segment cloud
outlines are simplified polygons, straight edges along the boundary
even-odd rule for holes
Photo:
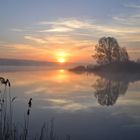
[[[140,24],[140,14],[135,14],[133,15],[126,15],[118,16],[114,16],[113,19],[121,24],[126,25],[131,25],[131,29],[134,25],[134,28],[135,26],[139,26]],[[138,29],[140,32],[140,29],[138,28],[135,28],[134,31],[136,31]]]
[[[127,15],[116,16],[112,17],[113,20],[111,25],[97,23],[93,20],[89,20],[69,19],[64,19],[53,21],[48,21],[40,22],[39,24],[42,28],[46,28],[48,29],[41,30],[39,35],[38,33],[37,38],[36,35],[34,35],[26,36],[25,38],[41,44],[45,44],[47,46],[51,46],[51,48],[56,48],[60,47],[65,49],[66,50],[73,50],[77,51],[81,50],[89,50],[88,48],[95,45],[98,39],[99,38],[103,36],[113,36],[117,38],[121,45],[122,42],[135,42],[140,40],[140,36],[139,19],[140,16],[137,12],[137,15],[133,15],[125,16]],[[128,23],[128,25],[123,25],[120,23]],[[66,34],[63,33],[66,32]]]
[[[60,19],[53,21],[45,21],[39,22],[35,27],[34,25],[30,31],[30,35],[23,35],[25,39],[35,42],[39,44],[66,44],[71,40],[72,43],[68,43],[71,44],[75,43],[75,39],[77,44],[78,41],[80,42],[78,44],[83,43],[83,40],[92,41],[97,41],[99,37],[106,36],[113,36],[118,38],[118,40],[123,40],[124,38],[128,41],[138,41],[140,38],[139,36],[140,32],[140,16],[139,12],[134,13],[136,14],[130,15],[117,15],[112,17],[112,19],[111,24],[105,24],[95,21],[95,19],[90,19],[84,20],[73,18],[64,19]],[[12,30],[21,32],[23,30],[21,29],[16,28]],[[81,46],[85,46],[87,45],[83,45]],[[28,34],[28,30],[27,33]]]
[[[81,60],[80,55],[82,54],[83,56],[84,52],[90,57],[90,50],[96,43],[99,38],[103,36],[112,36],[118,39],[119,42],[122,47],[125,44],[126,47],[129,43],[136,42],[140,42],[140,16],[139,12],[135,12],[135,15],[134,13],[130,15],[122,15],[124,14],[112,16],[111,21],[109,24],[95,21],[95,19],[91,20],[92,19],[78,19],[74,18],[60,19],[52,21],[43,21],[37,24],[36,24],[31,28],[25,32],[24,39],[29,40],[31,41],[25,42],[33,47],[33,45],[37,48],[42,48],[41,53],[47,49],[49,52],[49,54],[53,54],[50,52],[54,52],[54,50],[58,50],[60,48],[74,54],[74,55],[79,57]],[[21,32],[23,30],[21,29],[16,28],[13,30]],[[10,47],[9,45],[7,48]]]
[[[52,26],[48,29],[46,30],[42,30],[38,32],[66,32],[75,31],[75,29],[88,28],[89,28],[94,25],[89,24],[91,23],[80,21],[81,20],[71,19],[62,19],[57,21],[53,21],[47,22],[49,21],[43,21],[38,24],[43,25],[47,25]]]
[[[35,42],[37,43],[44,44],[48,41],[45,40],[40,38],[38,38],[31,36],[27,35],[29,36],[24,36],[24,38]]]
[[[26,31],[25,30],[17,28],[12,28],[11,31],[20,32]]]
[[[89,44],[92,44],[90,43],[94,41],[91,40],[77,39],[74,37],[62,35],[63,36],[59,35],[54,35],[40,36],[36,37],[33,35],[27,35],[29,36],[24,36],[25,39],[30,40],[36,43],[50,45],[48,46],[61,45],[61,47],[66,46],[67,44],[67,47],[70,46],[68,47],[72,46],[70,47],[77,46],[85,46]]]
[[[63,19],[56,21],[44,22],[46,21],[39,23],[42,25],[49,25],[50,27],[50,29],[39,31],[42,32],[68,32],[70,34],[69,32],[74,32],[73,33],[79,32],[79,36],[81,34],[85,34],[85,31],[88,35],[93,36],[93,33],[97,35],[101,35],[105,34],[109,33],[108,34],[116,36],[117,35],[122,35],[136,33],[140,33],[140,28],[134,26],[139,25],[140,21],[140,16],[138,13],[137,15],[133,15],[129,17],[121,16],[113,16],[114,24],[109,26],[109,25],[97,23],[92,20],[86,20],[68,19]],[[115,22],[117,22],[127,24],[133,24],[133,26],[126,26],[126,27],[115,24]]]
[[[138,4],[139,5],[133,4],[124,4],[125,7],[132,8],[136,8],[140,9],[140,5]]]
[[[88,22],[90,21],[84,21],[84,22],[80,20],[74,19],[62,19],[60,20],[48,22],[49,21],[43,21],[38,24],[44,25],[48,25],[59,26],[63,26],[75,29],[83,28],[84,27],[88,27],[88,28],[92,25]]]
[[[89,48],[92,48],[90,47],[94,45],[84,45],[86,46],[82,46],[76,47],[77,50],[81,50]]]
[[[6,42],[8,43],[4,42],[6,43],[0,43],[1,55],[1,57],[5,58],[9,58],[24,59],[28,59],[43,60],[45,57],[46,59],[46,55],[48,54],[48,49],[46,48],[41,47],[37,45],[23,44],[14,44],[13,42],[13,44]]]
[[[39,31],[40,32],[69,32],[74,30],[74,29],[60,26],[55,26],[51,28],[51,29]]]

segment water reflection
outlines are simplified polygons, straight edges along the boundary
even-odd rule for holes
[[[99,78],[97,78],[95,84],[92,85],[92,86],[95,90],[94,94],[99,104],[105,106],[105,105],[108,106],[113,105],[115,104],[117,100],[120,95],[124,95],[126,92],[129,86],[129,84],[140,80],[140,74],[135,73],[137,74],[121,73],[97,73],[98,76],[99,74]]]
[[[48,109],[49,108],[59,110],[75,111],[80,110],[89,110],[94,107],[98,106],[98,102],[101,105],[107,106],[114,105],[117,101],[117,100],[120,95],[124,95],[127,90],[130,83],[137,81],[140,79],[140,75],[122,74],[106,74],[102,73],[98,74],[83,73],[79,74],[75,73],[72,73],[64,69],[58,69],[54,70],[44,70],[32,71],[31,75],[31,71],[19,72],[14,72],[14,71],[7,73],[3,74],[3,76],[8,77],[12,82],[14,91],[16,96],[23,98],[31,97],[35,98],[35,101],[39,101],[38,105],[42,108]],[[92,99],[92,97],[94,91],[94,95]],[[92,88],[91,86],[92,83]],[[22,93],[24,94],[19,94]]]
[[[14,108],[15,108],[15,117],[17,122],[23,121],[23,114],[30,114],[33,123],[29,126],[35,131],[38,132],[40,124],[47,120],[53,117],[56,119],[56,127],[57,133],[61,135],[69,133],[74,140],[97,139],[125,139],[129,140],[134,139],[133,136],[137,137],[139,135],[140,121],[140,93],[139,95],[140,87],[140,74],[133,75],[127,74],[110,74],[106,75],[102,73],[103,74],[94,74],[84,73],[78,74],[70,72],[64,69],[60,69],[42,70],[43,69],[35,71],[13,71],[5,73],[1,73],[1,76],[7,78],[11,81],[12,85],[11,94],[15,97],[17,97]],[[27,110],[29,106],[24,106],[30,98],[33,98],[33,106]],[[23,113],[23,110],[28,111]],[[102,107],[102,105],[106,106],[108,107]],[[105,135],[99,135],[100,133]],[[123,135],[125,137],[120,137]],[[30,105],[30,101],[28,105]]]
[[[113,105],[115,104],[117,100],[120,95],[124,95],[128,88],[129,82],[127,81],[115,81],[107,79],[101,77],[97,79],[95,84],[93,85],[91,85],[95,88],[96,92],[95,90],[95,96],[97,99],[99,104],[105,106],[103,105],[110,106],[108,105]]]
[[[62,84],[60,83],[64,83],[68,81],[70,77],[69,76],[67,73],[67,71],[63,69],[61,69],[54,71],[50,71],[47,73],[48,77],[48,79],[46,76],[46,80],[49,80],[55,83]]]

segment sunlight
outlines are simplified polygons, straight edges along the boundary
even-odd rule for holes
[[[60,51],[56,53],[56,56],[57,62],[62,63],[66,62],[66,57],[67,59],[68,55],[67,53],[63,51]]]
[[[58,52],[57,55],[63,57],[65,57],[67,55],[66,52]]]
[[[68,76],[68,75],[64,69],[61,69],[57,71],[55,75],[55,81],[59,83],[63,83],[67,81],[69,77]]]
[[[65,62],[65,58],[58,58],[58,62],[60,63],[64,63]]]
[[[64,73],[66,71],[64,69],[60,69],[59,71],[60,73]]]

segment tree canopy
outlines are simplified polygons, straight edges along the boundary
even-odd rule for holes
[[[127,52],[125,48],[121,48],[118,43],[116,39],[112,37],[104,37],[100,38],[97,45],[95,45],[95,55],[94,53],[93,58],[95,58],[98,64],[108,64],[114,62],[125,62],[129,61],[129,57]]]

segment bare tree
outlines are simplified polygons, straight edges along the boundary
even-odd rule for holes
[[[98,64],[106,64],[114,62],[123,62],[129,60],[128,54],[125,48],[121,48],[118,43],[116,39],[112,37],[103,37],[99,39],[98,43],[95,47],[95,55],[92,56],[96,59],[96,60]]]

